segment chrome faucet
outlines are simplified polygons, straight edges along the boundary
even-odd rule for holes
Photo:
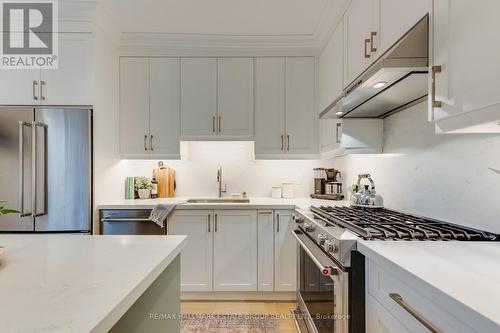
[[[222,197],[222,193],[226,193],[227,191],[227,184],[224,185],[224,191],[222,188],[222,168],[220,165],[217,170],[217,174],[218,190],[218,197],[220,198]]]

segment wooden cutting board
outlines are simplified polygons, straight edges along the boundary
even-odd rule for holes
[[[158,198],[169,198],[174,197],[175,185],[175,173],[174,169],[167,167],[160,167],[155,169],[154,173],[158,184],[157,189],[158,187],[157,195],[158,193]]]

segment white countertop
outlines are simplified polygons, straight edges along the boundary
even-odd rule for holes
[[[180,252],[186,242],[186,236],[99,236],[77,235],[0,235],[0,245],[5,247],[4,257],[0,265],[0,332],[107,332],[165,269]]]
[[[215,209],[219,208],[234,209],[308,209],[311,205],[320,206],[322,205],[329,206],[350,205],[348,201],[338,201],[313,199],[309,197],[303,197],[288,199],[276,199],[268,197],[249,197],[250,203],[187,203],[186,200],[197,197],[180,197],[156,199],[150,199],[120,200],[98,204],[98,209],[151,209],[156,205],[160,203],[165,204],[177,204],[176,209]]]
[[[415,279],[415,288],[424,287],[430,288],[435,298],[444,297],[455,303],[456,309],[472,313],[472,317],[479,323],[486,324],[494,328],[500,328],[500,242],[452,242],[384,241],[358,241],[358,251],[382,266],[391,267],[402,274],[409,275]]]

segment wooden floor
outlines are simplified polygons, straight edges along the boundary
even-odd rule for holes
[[[290,316],[290,311],[296,307],[296,303],[292,302],[279,302],[237,301],[239,302],[233,301],[228,302],[226,301],[183,301],[181,304],[181,313],[186,314],[271,314],[279,317],[279,324],[280,332],[285,333],[296,333],[295,325],[293,320]]]

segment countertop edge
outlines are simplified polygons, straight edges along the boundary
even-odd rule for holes
[[[144,278],[137,286],[126,295],[124,297],[113,309],[98,322],[91,331],[93,333],[108,332],[149,287],[180,253],[187,243],[187,236],[177,236],[183,238],[177,246],[151,271]]]
[[[368,241],[357,241],[357,251],[369,258],[392,274],[399,278],[400,275],[404,275],[415,282],[410,286],[414,289],[422,290],[418,288],[427,289],[432,296],[424,295],[427,299],[443,298],[445,302],[451,303],[452,306],[450,314],[469,326],[479,329],[479,331],[483,330],[494,332],[500,325],[497,321],[484,315],[471,307],[422,278],[407,270],[395,262],[371,248],[367,243]],[[461,314],[469,316],[465,321]],[[440,307],[443,307],[442,304],[434,303]],[[450,306],[444,309],[449,310]]]

